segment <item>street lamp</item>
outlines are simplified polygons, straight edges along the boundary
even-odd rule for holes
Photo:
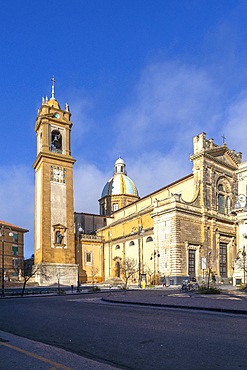
[[[77,286],[77,292],[81,291],[80,290],[80,271],[82,266],[81,259],[81,253],[80,236],[83,231],[84,231],[80,224],[78,222],[76,230],[77,247],[77,254],[76,252],[77,260],[78,269]]]
[[[138,235],[138,276],[138,282],[139,288],[141,285],[141,272],[143,272],[143,265],[141,268],[141,266],[143,263],[143,243],[142,246],[142,253],[141,250],[141,236],[143,236],[143,235],[145,231],[144,231],[142,226],[137,226],[139,227],[133,227],[132,230],[131,234],[134,234],[136,231]]]
[[[157,260],[155,259],[160,257],[160,255],[159,251],[154,250],[154,251],[151,256],[150,259],[150,260],[154,260],[154,287],[156,284],[156,266]]]
[[[243,246],[242,256],[243,258],[243,263],[244,279],[244,286],[246,283],[246,253],[245,246]]]
[[[1,227],[2,245],[2,269],[1,267],[2,275],[2,289],[1,296],[4,297],[5,295],[5,275],[4,277],[5,269],[4,262],[5,262],[4,245],[5,241],[4,236],[5,238],[5,228],[10,229],[9,236],[13,236],[13,233],[10,227],[2,225]]]

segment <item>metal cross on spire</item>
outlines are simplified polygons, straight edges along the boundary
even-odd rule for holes
[[[56,83],[54,76],[51,78],[52,84],[52,92],[51,96],[52,94],[51,99],[55,100],[55,81]]]
[[[226,138],[224,135],[224,134],[220,137],[222,137],[223,143],[224,145]]]

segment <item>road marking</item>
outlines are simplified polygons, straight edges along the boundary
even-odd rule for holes
[[[32,357],[43,362],[50,364],[54,367],[50,368],[53,369],[72,370],[72,369],[68,367],[50,360],[41,356],[37,355],[33,353],[22,349],[5,342],[1,342],[0,340],[0,345],[10,348],[14,350],[22,353],[30,357]]]

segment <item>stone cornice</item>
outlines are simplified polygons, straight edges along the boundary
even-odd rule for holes
[[[66,156],[62,154],[50,152],[40,152],[37,157],[33,165],[33,168],[36,169],[38,165],[43,158],[65,162],[72,164],[73,164],[77,161],[70,156]]]

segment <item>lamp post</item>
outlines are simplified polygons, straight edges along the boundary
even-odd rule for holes
[[[2,289],[1,296],[4,297],[5,295],[5,275],[4,277],[5,269],[5,263],[4,265],[5,259],[4,247],[5,239],[5,228],[8,228],[10,230],[9,235],[9,236],[13,236],[13,233],[10,227],[9,227],[2,225],[1,227],[2,245],[2,266],[1,270],[2,274]]]
[[[82,266],[81,259],[81,251],[80,238],[80,234],[84,231],[80,224],[78,222],[76,230],[77,242],[77,254],[76,252],[77,260],[78,269],[77,286],[77,292],[81,291],[80,290],[80,271]]]
[[[142,266],[143,262],[143,249],[141,254],[141,238],[143,235],[145,231],[144,231],[142,226],[137,226],[139,227],[133,227],[132,229],[132,233],[130,234],[134,234],[136,231],[138,235],[138,286],[141,287],[141,275],[143,268]]]
[[[243,263],[244,279],[244,286],[246,283],[246,253],[245,246],[243,246],[242,256],[243,258]]]
[[[154,287],[156,284],[156,262],[158,261],[155,259],[160,257],[160,255],[159,251],[154,250],[154,251],[151,256],[150,259],[150,260],[154,260]]]

